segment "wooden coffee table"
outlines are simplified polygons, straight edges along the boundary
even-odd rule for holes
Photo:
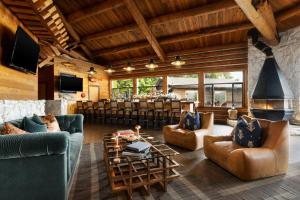
[[[149,135],[145,134],[140,134],[140,141],[148,142],[151,144],[150,151],[150,157],[142,159],[130,157],[128,156],[124,157],[120,156],[123,148],[130,143],[120,137],[118,141],[120,148],[116,148],[116,141],[111,134],[104,136],[103,140],[104,148],[104,158],[111,187],[113,192],[127,192],[129,199],[132,199],[133,190],[139,188],[144,188],[148,196],[150,192],[150,186],[154,184],[160,184],[163,190],[166,191],[167,189],[167,183],[173,179],[179,177],[179,173],[175,169],[180,165],[171,157],[180,154],[168,146],[154,139],[148,139]],[[119,158],[119,163],[117,162],[115,158]]]

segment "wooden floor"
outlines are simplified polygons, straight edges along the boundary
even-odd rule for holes
[[[103,139],[103,135],[114,132],[118,130],[129,129],[134,127],[127,126],[119,124],[103,124],[96,120],[94,121],[86,121],[84,125],[84,144],[96,143],[100,143]],[[289,162],[291,163],[300,162],[300,136],[290,136],[290,153]],[[176,150],[183,154],[181,156],[186,156],[197,159],[192,161],[196,163],[198,159],[203,159],[198,156],[200,151],[189,151],[173,146],[172,147]],[[214,125],[214,134],[219,135],[225,135],[231,133],[232,127],[224,125]],[[157,129],[149,128],[147,129],[142,129],[142,130],[155,137],[163,141],[162,128]]]

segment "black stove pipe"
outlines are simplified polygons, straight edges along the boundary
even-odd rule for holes
[[[259,37],[259,33],[257,29],[251,29],[250,31],[249,29],[248,35],[250,35],[252,39],[252,43],[255,47],[261,51],[268,57],[273,57],[273,55],[272,48],[267,45],[263,42],[258,39]]]

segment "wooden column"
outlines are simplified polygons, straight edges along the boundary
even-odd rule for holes
[[[133,78],[133,95],[137,95],[138,91],[137,78]]]
[[[163,93],[164,95],[168,94],[168,80],[167,75],[164,75],[163,78],[162,84],[163,83],[162,87]]]
[[[243,107],[247,109],[249,112],[249,98],[252,98],[249,95],[248,86],[249,88],[248,83],[248,69],[244,69],[243,72],[243,83],[244,81],[243,88],[243,95],[244,93],[243,100]]]
[[[198,107],[204,107],[204,88],[205,90],[204,83],[204,73],[202,70],[198,75],[198,97],[199,103]]]

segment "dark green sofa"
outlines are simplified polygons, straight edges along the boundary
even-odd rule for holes
[[[19,135],[0,135],[0,200],[6,200],[62,200],[67,199],[68,193],[72,180],[76,166],[79,160],[80,153],[83,142],[83,115],[66,115],[62,116],[56,116],[62,131],[57,133],[34,133]],[[11,121],[11,123],[19,127],[22,120]],[[0,124],[1,129],[4,124]]]

